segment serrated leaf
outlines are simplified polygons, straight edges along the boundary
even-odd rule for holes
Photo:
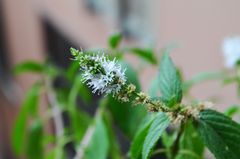
[[[107,133],[107,130],[105,124],[101,118],[97,118],[96,121],[95,125],[95,129],[93,135],[89,144],[86,148],[84,156],[84,159],[106,159],[108,154],[109,146],[109,141]]]
[[[154,117],[149,115],[147,116],[146,116],[144,120],[140,126],[140,127],[137,132],[135,136],[134,137],[133,141],[131,145],[130,152],[130,158],[132,159],[136,159],[140,158],[142,151],[143,144],[146,137],[149,129],[151,125],[154,118]]]
[[[28,139],[27,146],[27,155],[28,159],[42,159],[43,157],[43,142],[42,144],[43,138],[43,126],[40,120],[35,120],[30,127],[30,128],[28,132],[28,136],[27,141]]]
[[[19,64],[14,67],[14,73],[18,74],[21,73],[31,72],[36,73],[42,73],[44,69],[44,68],[43,64],[39,63],[35,61],[26,61],[24,62]]]
[[[129,138],[133,138],[139,124],[146,114],[147,114],[144,108],[144,107],[139,106],[135,107],[132,107],[132,104],[129,102],[122,103],[113,98],[109,96],[109,109],[113,116],[114,120],[120,128]],[[134,84],[136,86],[136,90],[139,91],[140,90],[140,86],[137,76],[138,78],[138,76],[135,70],[133,70],[131,66],[128,64],[123,62],[121,63],[123,67],[123,68],[127,68],[126,72],[126,76],[129,82]],[[138,121],[138,123],[135,122]]]
[[[30,116],[35,117],[36,117],[37,113],[37,109],[39,97],[41,86],[40,84],[34,84],[31,89],[28,91],[24,101],[21,107],[21,109],[15,123],[12,133],[12,142],[13,148],[17,154],[20,154],[22,151],[24,147],[25,136],[25,132],[27,121],[27,120]]]
[[[157,58],[154,54],[154,51],[152,49],[148,48],[132,48],[128,50],[130,51],[130,52],[140,57],[148,62],[152,64],[156,64],[158,63]]]
[[[149,156],[152,150],[159,139],[167,127],[169,126],[170,122],[170,121],[166,114],[162,113],[158,113],[158,114],[151,125],[148,131],[148,133],[144,141],[142,153],[142,159],[146,159],[150,157]]]
[[[201,112],[200,111],[199,118],[197,121],[197,129],[201,137],[205,144],[214,155],[217,159],[238,159],[240,155],[239,142],[240,144],[240,125],[238,124],[228,117],[220,113],[213,110],[205,110]]]
[[[160,62],[158,79],[160,91],[161,91],[163,101],[170,107],[177,103],[180,103],[182,98],[182,87],[181,80],[179,76],[179,74],[175,66],[167,53],[165,53],[162,58]]]
[[[118,47],[122,39],[122,35],[120,33],[117,33],[113,34],[109,37],[108,42],[109,46],[114,49]]]

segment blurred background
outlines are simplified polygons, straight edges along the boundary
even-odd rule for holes
[[[5,159],[9,159],[14,158],[10,144],[10,134],[13,122],[17,114],[26,91],[39,77],[33,74],[28,74],[16,77],[12,75],[11,70],[13,66],[26,60],[32,60],[43,61],[49,57],[58,67],[66,67],[69,63],[69,48],[72,46],[78,48],[103,48],[107,46],[107,37],[112,33],[117,31],[122,33],[124,37],[123,45],[141,46],[153,47],[159,49],[171,45],[176,46],[171,55],[176,65],[181,68],[186,79],[190,78],[199,72],[220,70],[224,68],[224,60],[222,54],[222,43],[225,37],[240,35],[239,9],[240,1],[236,0],[223,1],[215,0],[207,0],[195,1],[189,0],[183,1],[155,0],[20,0],[0,0],[0,158]],[[191,94],[202,101],[210,96],[217,95],[221,99],[216,104],[216,108],[222,110],[229,105],[237,103],[236,92],[234,86],[227,86],[223,88],[219,82],[208,82],[194,87]],[[141,75],[141,82],[145,91],[148,87],[148,82],[153,78],[157,71],[157,68],[149,67],[144,69]],[[134,64],[137,60],[129,55],[125,57]],[[42,98],[43,105],[47,102]]]

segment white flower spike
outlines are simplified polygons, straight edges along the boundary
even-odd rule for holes
[[[114,94],[112,95],[118,94],[122,87],[126,83],[125,70],[122,70],[121,66],[117,63],[116,59],[112,60],[112,61],[107,58],[104,54],[99,55],[91,55],[85,54],[82,52],[72,48],[71,50],[72,54],[75,58],[73,59],[79,61],[80,67],[83,72],[83,82],[87,84],[91,89],[92,87],[92,92],[94,93],[98,92],[98,94],[105,94],[103,93],[110,94]]]

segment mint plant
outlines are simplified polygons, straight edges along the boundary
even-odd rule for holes
[[[208,108],[209,105],[205,103],[201,103],[194,105],[181,103],[182,97],[181,81],[178,73],[168,54],[164,54],[160,63],[159,74],[159,87],[163,96],[152,99],[152,98],[142,92],[135,92],[135,85],[125,83],[125,78],[120,69],[120,67],[115,68],[116,63],[115,60],[111,61],[106,58],[103,54],[101,58],[97,55],[93,55],[92,58],[77,50],[71,49],[72,54],[75,60],[79,61],[80,67],[84,68],[84,74],[88,73],[87,76],[83,77],[83,82],[87,81],[89,85],[93,87],[93,93],[98,92],[112,93],[115,98],[123,102],[128,101],[133,97],[132,102],[144,105],[146,106],[149,112],[158,112],[149,124],[147,133],[145,129],[142,130],[145,135],[141,135],[142,138],[140,143],[137,137],[133,142],[133,146],[130,152],[130,156],[133,158],[139,158],[140,155],[145,159],[149,157],[155,145],[161,136],[162,134],[171,123],[179,124],[179,132],[176,142],[179,142],[180,137],[184,131],[184,124],[191,121],[195,129],[199,132],[200,136],[205,144],[216,157],[222,159],[231,156],[230,158],[237,158],[240,153],[238,147],[238,143],[235,143],[232,137],[234,136],[238,139],[240,139],[240,125],[230,119],[222,114]],[[170,158],[175,158],[178,153],[178,145],[173,144],[172,150]],[[108,83],[101,84],[102,80],[108,81]],[[113,75],[108,79],[108,74]],[[107,79],[102,79],[104,75]],[[138,142],[136,146],[134,142]],[[141,150],[136,150],[136,147]],[[92,61],[88,62],[90,58]],[[110,88],[113,90],[108,90]]]
[[[89,50],[85,51],[70,48],[72,65],[66,70],[58,68],[48,63],[38,63],[31,61],[26,62],[17,66],[15,72],[22,73],[28,71],[37,73],[41,75],[42,79],[35,84],[28,93],[20,111],[13,133],[13,145],[16,153],[29,159],[44,158],[105,159],[109,158],[116,159],[128,158],[133,159],[149,159],[157,157],[163,157],[169,159],[198,159],[205,158],[204,148],[207,147],[216,159],[238,159],[240,155],[240,150],[239,146],[240,138],[240,125],[225,114],[213,110],[213,103],[206,101],[199,102],[196,98],[193,102],[187,100],[188,94],[192,86],[207,79],[217,79],[226,80],[228,76],[222,73],[208,73],[202,74],[188,81],[184,81],[179,70],[174,64],[169,55],[169,49],[165,50],[160,60],[155,56],[153,49],[145,48],[120,48],[121,37],[122,38],[120,34],[114,34],[109,39],[109,48],[101,53]],[[145,93],[141,91],[137,73],[123,58],[123,53],[131,53],[146,61],[150,64],[159,67],[157,78],[153,80],[150,93]],[[44,114],[39,113],[39,105],[38,101],[41,94],[46,94],[50,105]],[[69,86],[65,88],[57,88],[53,87],[54,79],[60,76],[68,81]],[[79,105],[90,105],[94,98],[93,93],[99,97],[99,102],[94,103],[96,110],[91,113]],[[121,139],[118,138],[119,132],[126,138],[130,144],[129,149],[124,152],[121,148]],[[54,133],[48,132],[44,128],[53,119]],[[74,155],[69,157],[66,146],[72,144]],[[65,125],[62,113],[67,114],[69,121],[69,125]],[[235,109],[231,109],[226,114],[233,114]],[[76,102],[80,99],[82,103]],[[111,51],[111,55],[106,53]],[[160,95],[156,92],[161,91]],[[184,96],[186,99],[183,103]]]

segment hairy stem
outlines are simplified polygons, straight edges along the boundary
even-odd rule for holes
[[[57,101],[55,93],[51,85],[51,79],[46,78],[45,81],[45,83],[47,91],[47,97],[50,105],[52,109],[53,122],[54,122],[56,137],[57,135],[57,139],[58,137],[56,145],[60,145],[59,140],[64,134],[64,125],[63,120],[61,114],[61,110],[58,101]],[[56,159],[60,159],[62,158],[62,154],[60,153],[56,153]]]
[[[50,79],[45,79],[46,87],[48,91],[47,92],[47,97],[49,102],[52,109],[53,121],[54,121],[55,129],[57,137],[61,137],[63,134],[64,130],[64,126],[61,115],[61,110],[58,102],[56,98],[55,93],[52,88],[51,86],[51,82]]]
[[[84,158],[84,154],[85,150],[91,141],[91,139],[94,133],[95,129],[94,125],[90,125],[85,133],[85,134],[82,140],[80,145],[77,149],[76,156],[75,154],[74,159],[82,159]],[[99,116],[101,117],[105,111],[106,107],[108,103],[108,99],[106,98],[105,98],[100,102],[100,106],[97,111],[95,115],[95,117]]]

